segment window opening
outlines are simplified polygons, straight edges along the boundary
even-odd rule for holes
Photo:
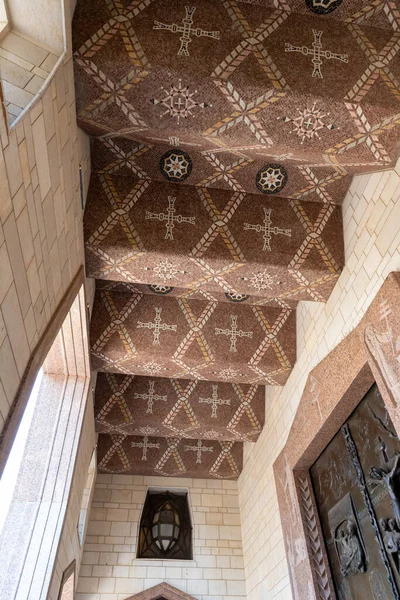
[[[43,360],[25,405],[11,445],[0,481],[0,594],[0,598],[32,600],[44,600],[47,596],[55,562],[68,502],[90,383],[85,300],[83,286],[81,286],[47,354],[43,353]],[[68,596],[61,596],[60,600],[69,600]],[[57,313],[54,318],[57,323]]]
[[[78,531],[78,535],[81,546],[82,546],[83,541],[85,533],[85,527],[87,520],[88,509],[89,509],[91,498],[95,477],[96,471],[96,451],[94,450],[92,454],[92,457],[90,462],[86,484],[84,489],[78,523],[77,527]]]
[[[74,600],[75,576],[75,560],[69,567],[65,570],[63,575],[59,593],[58,600]]]
[[[0,40],[2,39],[8,30],[8,16],[7,12],[6,1],[4,0],[0,0]]]
[[[31,423],[36,405],[39,390],[43,375],[43,370],[40,369],[37,376],[22,418],[13,444],[0,480],[0,535],[9,510],[16,486]]]
[[[140,525],[138,553],[138,558],[155,558],[192,560],[192,530],[187,493],[182,494],[167,492],[148,491],[145,502]]]

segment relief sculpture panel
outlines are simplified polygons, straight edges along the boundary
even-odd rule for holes
[[[311,468],[310,472],[337,596],[341,600],[383,600],[400,599],[400,442],[375,384]]]

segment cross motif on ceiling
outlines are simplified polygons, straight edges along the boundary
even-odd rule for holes
[[[201,464],[202,462],[202,453],[207,452],[213,452],[214,449],[213,446],[207,447],[202,445],[202,441],[200,438],[195,446],[185,445],[185,451],[193,451],[197,453],[196,464]]]
[[[147,408],[146,413],[153,414],[153,407],[154,401],[166,401],[168,396],[161,396],[155,393],[155,383],[153,380],[149,380],[149,390],[147,394],[134,393],[134,398],[139,398],[147,400]]]
[[[175,203],[176,199],[175,197],[168,196],[168,204],[167,213],[155,213],[147,211],[146,212],[145,220],[157,220],[161,222],[166,221],[166,230],[165,239],[170,240],[174,240],[173,233],[173,228],[175,227],[175,223],[179,224],[184,223],[195,224],[195,217],[191,216],[189,217],[180,215],[176,215]]]
[[[323,63],[323,58],[328,60],[332,59],[347,63],[348,63],[348,54],[333,53],[328,50],[322,50],[322,45],[321,38],[324,31],[318,31],[313,29],[314,41],[311,48],[304,46],[296,46],[290,43],[285,43],[285,52],[295,52],[300,53],[306,56],[310,55],[312,57],[311,61],[313,65],[313,70],[312,77],[323,78],[321,67]]]
[[[272,227],[271,216],[272,209],[268,209],[264,208],[265,217],[263,221],[264,225],[259,224],[255,225],[254,224],[244,223],[244,230],[253,230],[259,233],[263,231],[263,238],[264,242],[263,249],[265,251],[271,251],[270,242],[272,238],[272,234],[276,235],[280,234],[291,238],[291,229],[284,229],[276,227],[277,226]]]
[[[225,335],[230,336],[230,352],[236,353],[237,351],[236,345],[237,339],[243,337],[252,338],[254,332],[250,331],[243,331],[238,329],[237,322],[237,315],[231,315],[231,329],[227,329],[215,328],[215,335]]]
[[[180,41],[181,43],[180,48],[177,54],[179,56],[189,56],[189,44],[192,40],[190,36],[194,35],[197,37],[207,37],[219,40],[220,31],[206,31],[200,28],[193,28],[193,17],[196,7],[190,7],[186,6],[185,9],[186,14],[182,21],[183,25],[171,24],[166,24],[155,20],[154,23],[153,29],[170,31],[173,33],[181,33]]]
[[[137,322],[137,328],[147,328],[153,331],[153,345],[157,345],[160,344],[160,335],[161,331],[177,331],[177,325],[172,325],[166,324],[161,322],[161,314],[162,308],[155,308],[156,314],[154,322],[149,322],[145,323],[140,321]]]
[[[230,399],[222,399],[218,397],[218,385],[212,385],[212,393],[211,397],[207,398],[201,397],[199,399],[199,403],[206,403],[212,405],[212,409],[211,418],[217,418],[217,411],[218,405],[230,405]]]
[[[148,436],[144,436],[142,442],[133,442],[131,443],[131,447],[135,447],[142,448],[142,456],[141,460],[143,461],[147,461],[147,455],[148,449],[155,448],[159,448],[161,444],[157,443],[150,443],[148,440]]]
[[[160,89],[165,95],[160,99],[152,97],[151,102],[155,105],[161,104],[166,110],[161,115],[161,117],[168,115],[177,119],[177,125],[179,125],[181,118],[185,119],[193,115],[193,110],[198,107],[201,108],[212,106],[204,102],[197,102],[194,98],[198,92],[197,90],[190,92],[189,86],[182,86],[182,81],[180,78],[177,85],[171,84],[169,90],[163,87]],[[179,138],[173,138],[178,139],[178,143],[172,144],[179,147]]]

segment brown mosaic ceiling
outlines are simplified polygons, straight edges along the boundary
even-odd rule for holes
[[[93,277],[121,281],[134,281],[145,284],[188,288],[194,290],[240,294],[284,299],[327,300],[344,263],[340,207],[330,203],[320,203],[295,199],[277,199],[270,196],[248,194],[238,191],[186,186],[175,183],[136,180],[128,173],[117,171],[92,173],[88,204],[85,215],[86,258],[87,274]]]
[[[327,301],[344,265],[341,205],[354,173],[390,168],[397,157],[400,119],[400,0],[200,0],[185,3],[178,0],[78,0],[73,27],[73,36],[78,123],[92,135],[92,174],[84,220],[87,275],[98,280],[91,326],[92,367],[99,371],[95,402],[100,471],[181,476],[238,478],[242,465],[243,441],[256,441],[264,422],[264,385],[284,385],[296,359],[295,309],[299,300]]]
[[[96,370],[118,373],[175,378],[198,379],[209,381],[234,381],[238,383],[254,383],[274,385],[283,385],[288,377],[296,358],[296,336],[295,311],[288,308],[265,307],[200,300],[183,299],[104,290],[97,290],[91,322],[91,341],[92,367]]]
[[[261,432],[265,418],[264,386],[221,382],[191,381],[185,380],[99,373],[97,381],[95,409],[96,428],[99,433],[108,433],[163,437],[174,436],[185,438],[209,439],[256,442]]]
[[[121,135],[134,140],[155,143],[163,141],[182,148],[213,154],[213,150],[239,151],[244,157],[290,163],[313,165],[344,165],[354,172],[357,168],[387,166],[395,159],[400,118],[399,12],[395,2],[330,2],[326,0],[311,0],[307,2],[242,3],[235,0],[202,0],[186,5],[178,0],[106,1],[80,0],[75,17],[74,38],[78,120],[89,132],[110,137]],[[342,21],[332,15],[341,7]],[[325,14],[315,14],[325,6]]]
[[[185,439],[174,437],[167,438],[144,436],[140,437],[120,434],[100,434],[97,451],[99,472],[104,472],[182,477],[202,478],[237,479],[241,471],[243,463],[242,443],[231,441]]]

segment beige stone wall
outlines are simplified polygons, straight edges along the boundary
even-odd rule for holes
[[[65,60],[41,97],[7,134],[4,116],[0,110],[0,263],[1,267],[0,288],[0,427],[1,431],[31,354],[83,260],[82,216],[79,181],[79,163],[82,164],[86,187],[90,176],[89,143],[87,136],[78,130],[76,123],[72,59],[68,53]]]
[[[0,109],[0,432],[2,430],[25,369],[32,353],[63,296],[84,260],[82,232],[82,212],[78,164],[82,164],[85,198],[90,176],[90,150],[88,137],[77,129],[72,60],[69,50],[61,66],[42,94],[8,133],[4,114]],[[87,405],[65,520],[50,587],[49,600],[57,600],[63,571],[75,558],[78,571],[82,553],[77,532],[78,519],[91,456],[95,445],[93,402],[90,396]],[[66,11],[71,10],[67,0]]]
[[[84,550],[76,600],[122,600],[133,594],[165,581],[200,600],[244,600],[246,596],[243,566],[243,558],[238,500],[237,482],[229,481],[99,474],[97,478],[89,525]],[[167,561],[136,559],[136,549],[139,521],[148,486],[188,489],[194,528],[194,561]]]
[[[245,459],[243,472],[239,480],[239,499],[242,521],[244,560],[247,589],[247,600],[292,599],[291,595],[272,467],[274,462],[284,445],[310,370],[354,328],[368,307],[389,272],[400,271],[400,160],[395,170],[355,177],[344,203],[343,211],[346,259],[346,266],[327,304],[304,302],[299,304],[297,322],[298,344],[298,357],[296,365],[284,389],[267,387],[266,400],[266,420],[263,432],[255,445],[245,444]]]

